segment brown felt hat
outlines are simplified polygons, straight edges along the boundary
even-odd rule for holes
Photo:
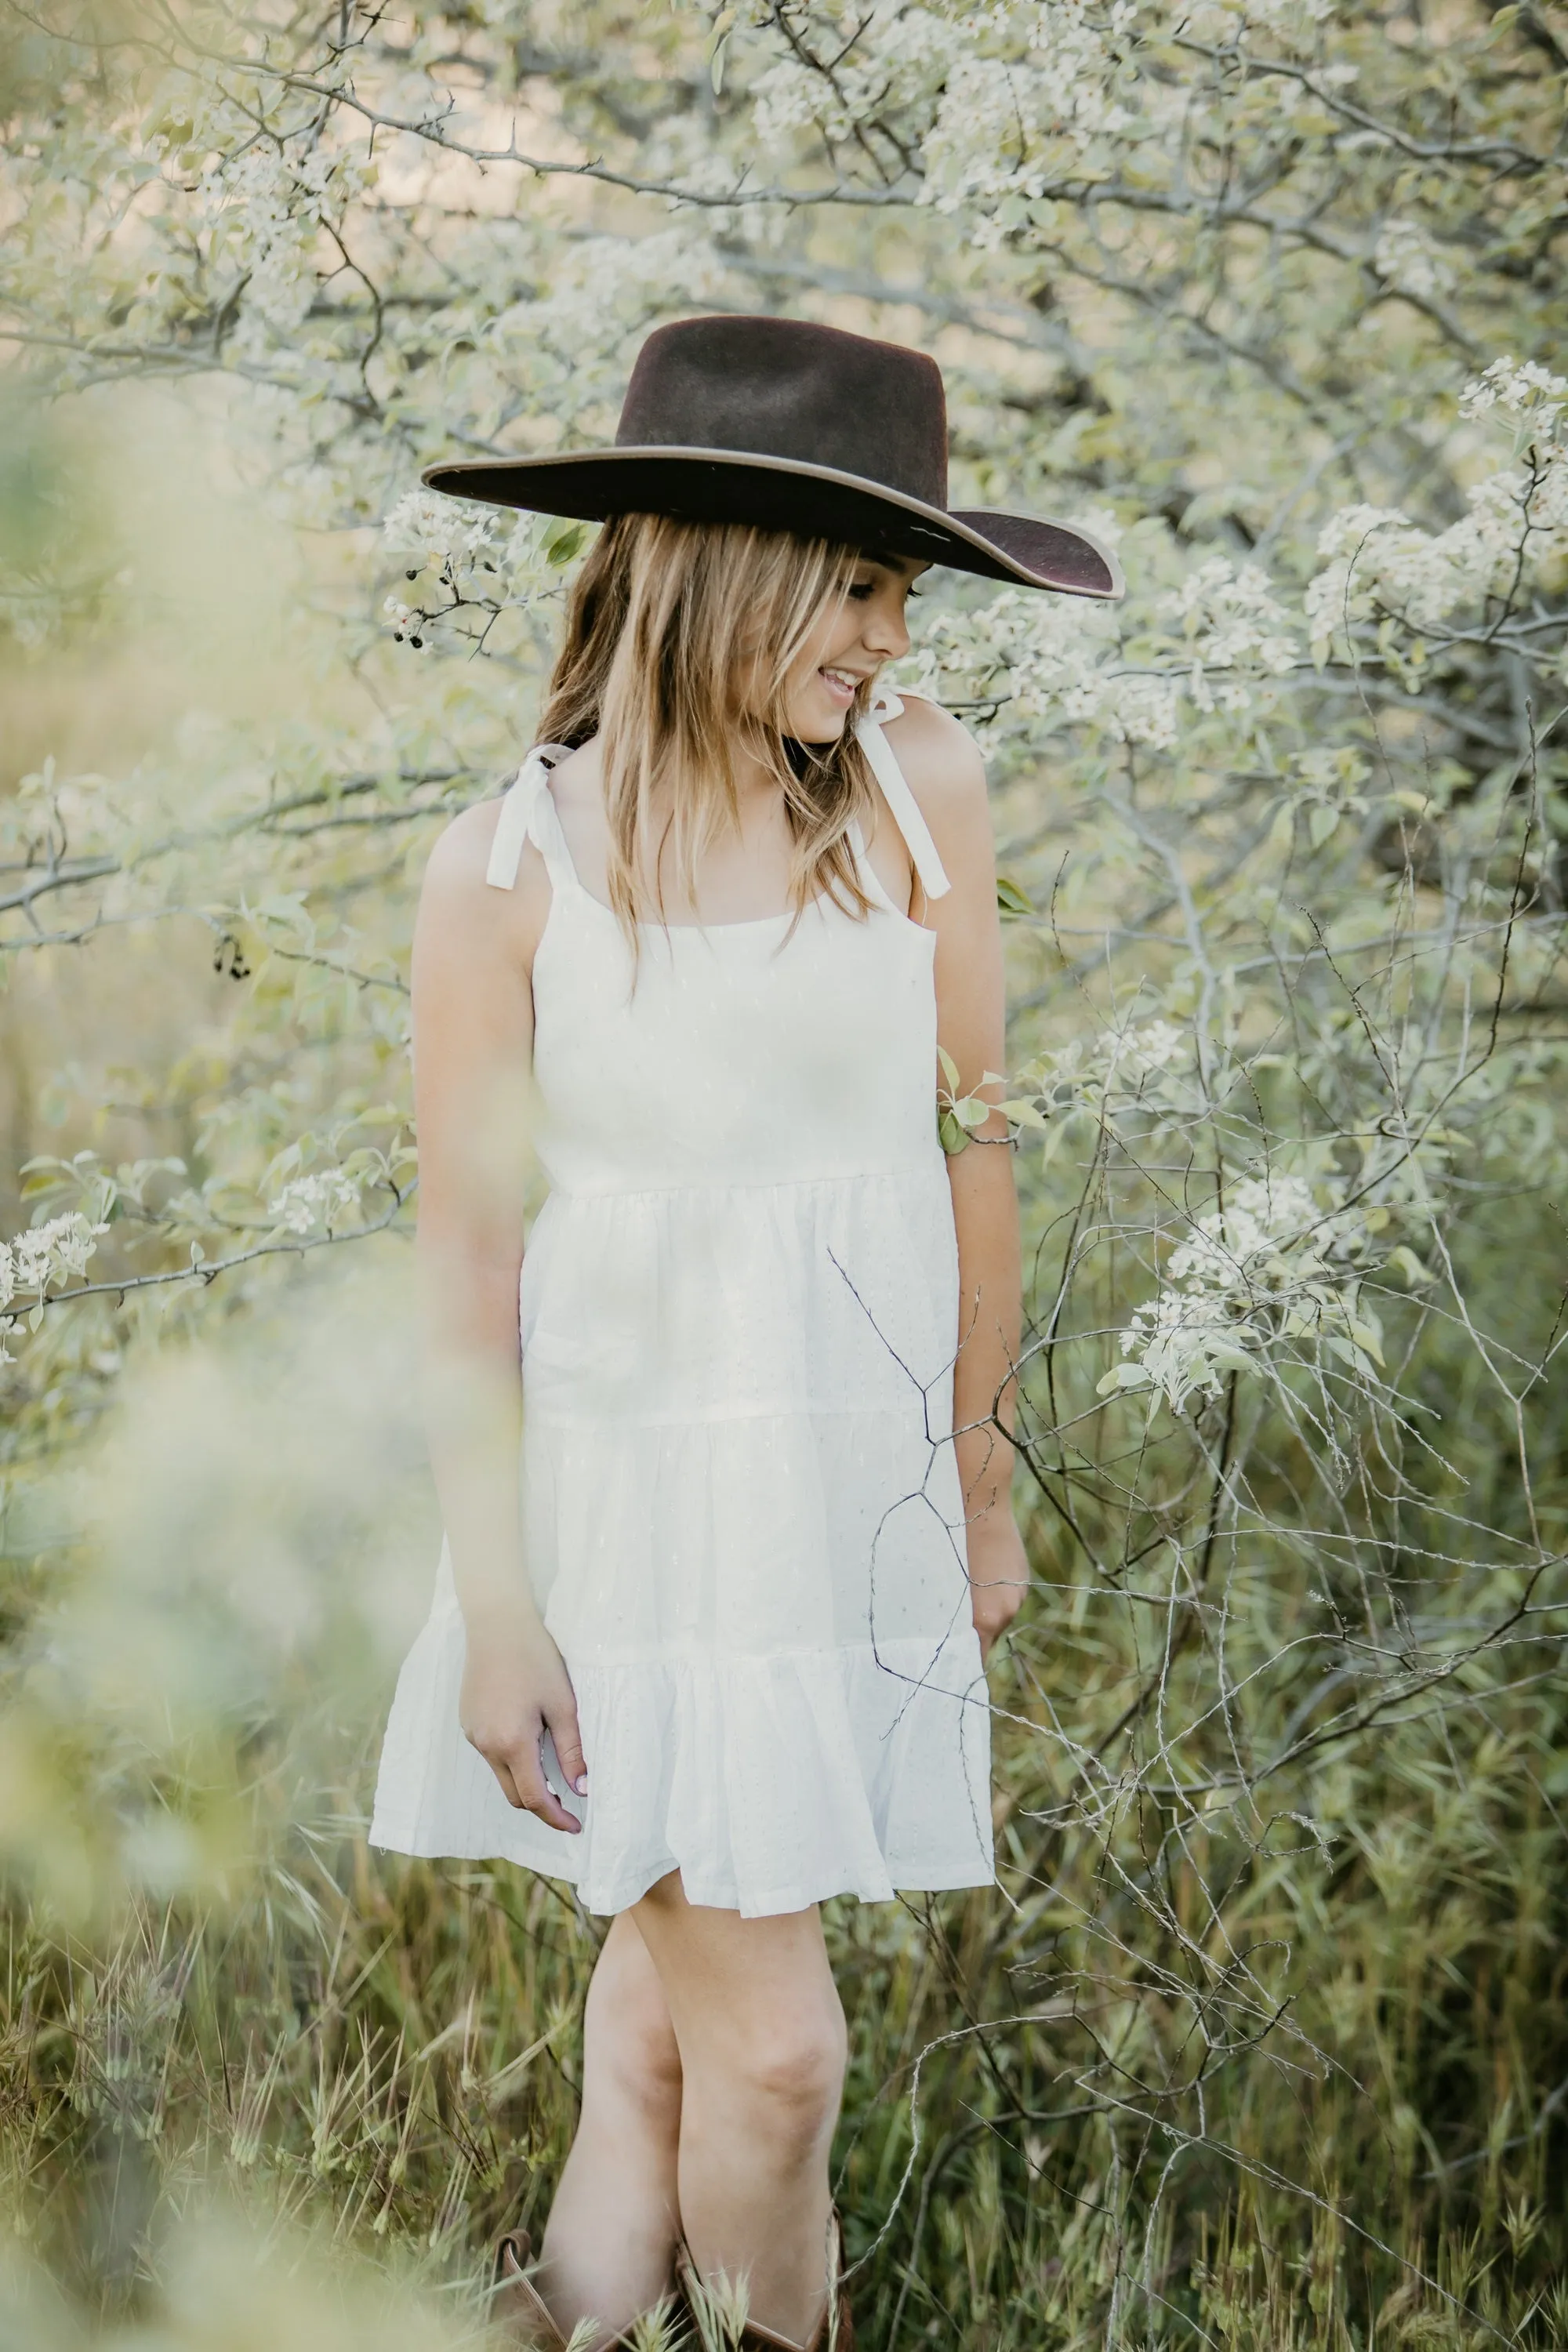
[[[768,317],[714,316],[668,325],[652,332],[638,352],[612,448],[442,463],[425,470],[424,483],[443,493],[553,515],[597,520],[624,512],[648,512],[707,522],[738,522],[942,563],[990,578],[1105,600],[1121,597],[1125,586],[1116,557],[1081,527],[990,509],[948,508],[946,408],[940,369],[923,352],[812,323]]]

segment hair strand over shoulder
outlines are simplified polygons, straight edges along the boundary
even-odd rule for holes
[[[826,605],[844,598],[859,556],[854,549],[742,526],[627,514],[605,524],[571,592],[563,645],[552,675],[541,722],[541,738],[575,747],[599,736],[609,834],[609,900],[634,950],[647,913],[663,921],[665,885],[672,874],[692,902],[700,857],[723,828],[740,822],[738,750],[748,751],[780,787],[794,845],[790,893],[797,916],[817,897],[830,896],[858,916],[868,911],[850,832],[872,809],[871,773],[850,721],[837,741],[803,746],[787,734],[786,683]]]

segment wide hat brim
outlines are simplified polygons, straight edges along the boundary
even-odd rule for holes
[[[1126,583],[1114,552],[1080,526],[990,509],[944,509],[858,474],[746,450],[661,445],[625,446],[549,456],[440,463],[424,469],[423,483],[447,495],[572,519],[600,521],[624,512],[646,512],[709,523],[741,523],[937,563],[1033,588],[1104,600],[1121,599]]]

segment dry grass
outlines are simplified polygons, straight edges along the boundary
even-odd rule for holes
[[[1077,1574],[1058,1518],[1042,1508],[1032,1528],[1040,1587],[995,1678],[1002,1893],[827,1910],[854,2046],[838,2161],[858,2320],[867,2346],[1067,2347],[1155,2343],[1319,2347],[1554,2343],[1565,2324],[1560,2166],[1568,2060],[1562,1858],[1563,1693],[1545,1644],[1502,1643],[1363,1732],[1325,1739],[1267,1785],[1191,1806],[1183,1789],[1215,1784],[1237,1724],[1213,1717],[1213,1645],[1196,1637],[1172,1667],[1163,1750],[1128,1713],[1149,1672],[1146,1636],[1124,1590]],[[118,1625],[166,1606],[167,1587],[124,1579],[174,1510],[163,1476],[132,1547],[100,1538],[48,1605],[54,1652],[21,1645],[2,1789],[18,1877],[6,1909],[0,2156],[5,2203],[68,2298],[62,2345],[147,2324],[158,2343],[249,2346],[258,2311],[308,2305],[323,2345],[354,2344],[361,2262],[414,2298],[398,2325],[460,2336],[478,2326],[485,2245],[504,2222],[541,2220],[574,2122],[581,2000],[599,1930],[558,1887],[504,1866],[430,1865],[369,1854],[362,1837],[375,1710],[395,1636],[353,1570],[395,1495],[309,1538],[305,1507],[268,1537],[340,1588],[258,1663],[245,1548],[225,1511],[257,1512],[219,1455],[184,1535],[229,1552],[228,1570],[199,1580],[208,1612],[196,1675],[167,1675],[160,1705],[100,1675]],[[1247,1736],[1279,1728],[1310,1588],[1288,1526],[1228,1577],[1230,1675],[1247,1688]],[[263,1361],[292,1409],[262,1423],[269,1464],[310,1464],[306,1437],[363,1326],[351,1284],[289,1289],[290,1331]],[[243,2215],[266,2285],[192,2320],[188,2280]],[[1499,1602],[1498,1570],[1477,1562],[1430,1596],[1454,1621]],[[374,1392],[331,1434],[337,1475],[377,1480],[342,1433],[383,1420]],[[179,1440],[216,1445],[180,1387],[166,1408]],[[40,1622],[32,1555],[11,1559],[18,1617]],[[301,1389],[300,1360],[326,1348],[320,1388]],[[104,1825],[135,1821],[140,1845],[106,1843]],[[248,1685],[212,1678],[247,1650]],[[160,1900],[158,1869],[186,1884]]]

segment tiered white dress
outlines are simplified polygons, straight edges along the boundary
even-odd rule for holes
[[[546,746],[530,755],[502,806],[488,879],[510,887],[525,837],[541,850],[553,895],[532,971],[542,1157],[552,1189],[528,1240],[520,1291],[525,1426],[522,1469],[528,1573],[576,1692],[589,1780],[575,1836],[511,1808],[458,1724],[466,1636],[444,1545],[432,1612],[401,1670],[384,1746],[370,1840],[413,1855],[505,1858],[575,1884],[587,1909],[614,1914],[677,1866],[689,1900],[752,1916],[787,1912],[845,1891],[868,1900],[992,1882],[988,1705],[966,1580],[963,1508],[952,1441],[952,1376],[959,1324],[954,1229],[945,1161],[936,1136],[933,934],[893,907],[856,839],[868,919],[819,898],[804,914],[708,927],[643,927],[637,981],[616,919],[578,881],[555,814]],[[879,721],[902,707],[884,693],[860,733],[929,897],[948,887],[933,845]]]

